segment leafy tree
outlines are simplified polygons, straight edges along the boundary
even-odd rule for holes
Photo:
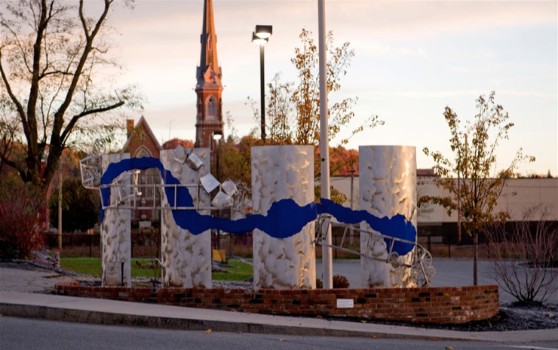
[[[188,149],[194,148],[194,142],[190,140],[185,140],[177,138],[174,138],[170,140],[163,143],[162,148],[166,150],[173,149],[175,149],[180,144],[183,148]]]
[[[84,1],[71,2],[55,0],[22,0],[18,1],[3,1],[0,6],[0,106],[2,110],[2,138],[7,132],[4,126],[18,124],[16,142],[25,145],[25,154],[20,158],[9,152],[0,152],[2,163],[16,169],[22,179],[45,191],[54,175],[64,148],[79,140],[103,137],[110,140],[112,133],[119,125],[115,122],[101,121],[94,116],[116,110],[125,105],[135,106],[138,101],[131,88],[108,90],[108,78],[103,71],[106,67],[116,67],[108,55],[109,46],[104,39],[107,28],[107,19],[115,0],[103,0],[99,9],[95,9],[97,15],[89,16],[86,6],[91,4]]]
[[[62,196],[62,228],[64,232],[83,231],[93,227],[97,223],[99,216],[99,208],[100,204],[98,192],[89,190],[83,187],[80,178],[74,177],[64,181],[62,188],[63,195]],[[58,227],[58,191],[55,191],[51,197],[50,204],[50,220],[54,227]]]
[[[320,140],[319,121],[319,58],[318,47],[308,30],[302,29],[300,36],[301,47],[295,47],[295,56],[290,60],[298,72],[298,80],[294,82],[282,82],[279,74],[268,85],[268,98],[266,111],[268,123],[266,133],[271,144],[295,144],[318,145]],[[354,54],[348,41],[339,46],[334,46],[333,33],[329,32],[327,38],[328,57],[327,68],[327,82],[328,94],[341,90],[341,78],[346,75]],[[355,118],[355,114],[352,110],[358,98],[346,98],[328,105],[329,123],[329,138],[334,139],[339,135],[343,127],[349,125]],[[384,124],[377,116],[372,116],[361,125],[352,130],[351,135],[341,140],[341,144],[346,144],[351,136],[366,129]],[[254,112],[254,117],[259,120],[259,113],[255,101],[249,98],[248,102]]]
[[[352,173],[354,176],[358,176],[358,170],[359,154],[357,150],[347,149],[340,145],[330,149],[329,156],[330,154],[330,170],[333,176],[347,176]]]
[[[330,185],[330,200],[336,203],[342,204],[348,201],[348,199],[346,195],[338,190],[334,187]],[[320,202],[321,196],[321,187],[319,186],[315,186],[314,188],[315,200],[316,202]]]
[[[534,161],[534,157],[527,156],[522,153],[522,149],[518,150],[508,167],[502,170],[496,170],[496,151],[501,141],[508,138],[508,132],[514,125],[509,119],[508,113],[504,111],[503,107],[494,103],[495,95],[493,91],[488,97],[480,96],[477,100],[477,113],[471,121],[467,121],[463,124],[455,112],[449,107],[445,107],[444,116],[450,131],[450,145],[452,153],[452,158],[448,158],[438,151],[432,151],[428,148],[424,148],[424,153],[435,161],[434,171],[437,176],[435,180],[437,186],[444,189],[448,194],[447,196],[422,196],[419,200],[419,204],[428,202],[443,206],[450,216],[452,211],[456,210],[466,232],[474,238],[474,285],[478,283],[477,265],[478,255],[478,235],[486,225],[497,220],[503,221],[509,216],[507,212],[495,212],[494,210],[506,180],[512,175],[518,164],[522,161]],[[457,175],[457,181],[453,176]]]
[[[282,82],[281,77],[278,73],[268,85],[268,98],[266,111],[268,124],[266,125],[269,144],[302,144],[315,146],[315,173],[318,178],[321,172],[319,146],[320,142],[319,51],[310,31],[302,29],[300,36],[301,46],[295,48],[295,56],[290,60],[298,72],[298,79],[294,82]],[[334,45],[333,33],[329,32],[327,38],[327,79],[328,99],[330,94],[341,90],[341,78],[346,75],[354,54],[348,41],[339,46]],[[331,140],[340,136],[343,128],[355,122],[356,116],[352,109],[358,98],[346,98],[328,104],[329,126],[328,136]],[[358,152],[339,146],[330,150],[330,169],[333,174],[349,174],[358,164]],[[345,137],[340,140],[341,145],[347,144],[349,139],[357,133],[385,124],[376,116],[372,116],[356,127]],[[332,199],[341,203],[346,200],[342,194],[332,188]],[[249,98],[248,104],[253,108],[255,120],[260,118],[255,101]],[[320,195],[318,188],[315,195]]]
[[[242,137],[237,144],[233,138],[227,138],[226,142],[221,142],[218,149],[220,166],[219,169],[219,180],[225,180],[229,179],[235,182],[240,183],[249,188],[251,187],[251,147],[257,145],[261,144],[261,140],[258,139],[251,135]]]

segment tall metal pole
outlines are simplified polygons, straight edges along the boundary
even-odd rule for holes
[[[327,72],[326,49],[325,12],[325,0],[318,0],[319,38],[319,70],[320,92],[320,145],[321,167],[321,198],[330,199],[330,171],[329,156],[328,133],[328,116],[327,93]],[[328,220],[324,220],[323,223],[325,232],[322,245],[323,281],[323,288],[328,289],[333,288],[332,263],[332,236],[331,227]]]
[[[265,77],[264,54],[264,46],[262,43],[260,46],[260,76],[261,110],[261,138],[264,144],[266,140],[265,121],[265,88],[264,90],[265,84]]]
[[[350,206],[351,210],[354,210],[354,175],[355,171],[353,167],[353,163],[351,161],[351,167],[350,174],[351,172],[350,185]],[[350,238],[349,242],[352,246],[353,242],[353,237],[354,229],[353,231],[354,225],[350,225]]]
[[[220,145],[220,139],[215,141],[216,143],[215,149],[216,157],[216,179],[220,181],[219,157]]]

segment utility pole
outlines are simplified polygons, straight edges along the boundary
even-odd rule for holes
[[[326,49],[325,12],[325,0],[318,0],[319,34],[319,75],[320,107],[320,146],[321,168],[321,196],[326,199],[330,199],[330,175],[329,152],[328,117],[327,94],[327,72]],[[322,245],[323,281],[324,290],[333,288],[332,245],[332,234],[330,222],[330,217],[323,222],[325,232]]]

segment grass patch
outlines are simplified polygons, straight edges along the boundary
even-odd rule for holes
[[[243,281],[247,279],[252,277],[253,273],[253,269],[252,265],[248,264],[236,259],[231,259],[227,262],[232,267],[226,267],[227,272],[216,272],[212,273],[213,280],[226,281]]]
[[[66,257],[61,259],[61,267],[66,270],[72,271],[80,274],[89,275],[97,277],[101,276],[102,271],[100,258],[82,258]],[[252,277],[253,270],[251,265],[235,259],[230,259],[229,263],[232,267],[226,267],[228,272],[216,272],[211,275],[214,280],[229,281],[242,281]],[[149,278],[160,277],[160,269],[153,267],[153,258],[133,258],[131,263],[132,273],[132,277],[142,277]]]
[[[101,266],[99,258],[86,258],[64,257],[60,259],[60,264],[61,268],[74,272],[81,274],[94,276],[98,278],[101,274]]]
[[[100,277],[102,272],[101,262],[101,258],[89,258],[81,257],[77,258],[73,257],[65,257],[67,258],[62,258],[60,264],[63,269],[86,275],[90,275],[96,277]],[[131,263],[132,273],[132,277],[146,277],[148,278],[159,277],[160,273],[159,268],[153,268],[153,258],[133,258]]]

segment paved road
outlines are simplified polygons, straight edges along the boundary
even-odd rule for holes
[[[402,350],[459,349],[510,349],[509,345],[481,342],[468,342],[444,340],[434,340],[366,338],[301,336],[291,336],[272,334],[251,334],[205,331],[188,331],[109,326],[16,318],[10,317],[0,317],[0,341],[2,350],[31,349],[56,350],[73,349],[87,350],[106,349],[132,350],[143,349],[225,349],[229,350],[260,349],[308,350],[322,349],[357,350],[381,349]],[[537,349],[550,349],[551,343],[530,343],[528,347],[516,346],[514,348]]]

